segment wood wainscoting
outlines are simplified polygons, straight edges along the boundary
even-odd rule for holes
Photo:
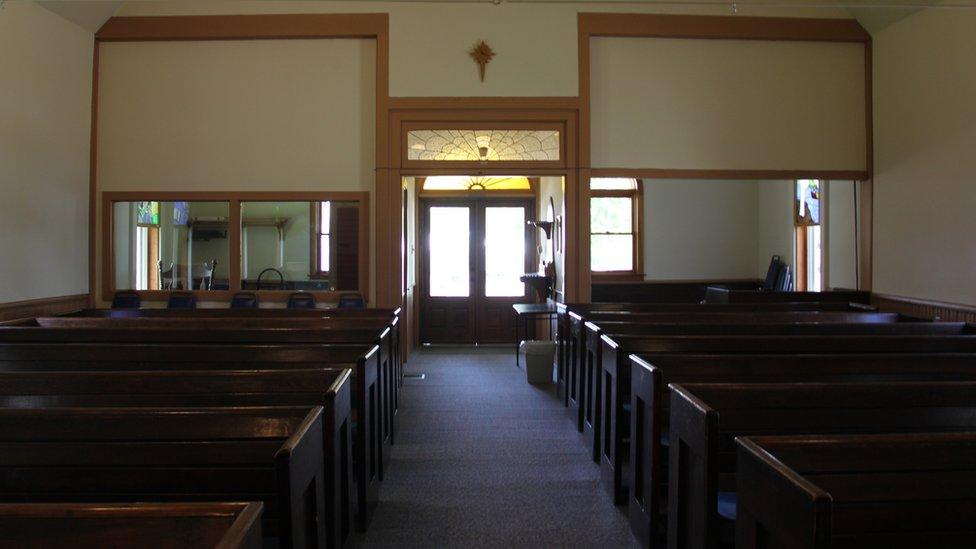
[[[976,306],[972,306],[920,299],[873,293],[871,299],[872,305],[878,307],[881,312],[894,312],[914,316],[930,318],[937,318],[943,321],[976,323]]]
[[[71,312],[83,309],[89,306],[89,294],[84,294],[62,296],[21,301],[0,304],[0,321],[11,320],[41,316],[52,316]]]

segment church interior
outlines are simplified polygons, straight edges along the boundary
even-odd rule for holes
[[[0,547],[229,548],[454,547],[665,547],[672,549],[894,547],[976,547],[976,247],[971,240],[976,192],[967,182],[976,170],[976,0],[0,0],[0,448]]]

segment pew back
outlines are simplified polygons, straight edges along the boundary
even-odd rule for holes
[[[57,503],[35,504],[0,503],[0,539],[6,545],[30,549],[66,549],[80,547],[110,547],[120,549],[138,549],[148,546],[161,549],[258,549],[262,547],[260,521],[264,506],[261,502],[238,503],[216,503],[153,503],[123,504]]]
[[[827,433],[832,434],[976,431],[976,382],[896,382],[888,383],[682,384],[671,384],[671,400],[668,516],[668,535],[678,547],[720,547],[719,493],[735,491],[736,453],[733,439],[738,436],[754,436]]]
[[[182,501],[229,501],[258,498],[265,504],[265,532],[278,538],[281,547],[325,547],[323,506],[314,502],[323,502],[321,408],[246,408],[152,409],[0,409],[0,473],[6,481],[0,486],[0,498],[7,502],[97,501],[101,502]]]
[[[976,512],[976,434],[945,434],[767,437],[740,438],[738,444],[738,472],[739,515],[736,522],[736,547],[747,549],[761,547],[793,547],[803,549],[870,547],[910,548],[921,547],[971,547],[976,545],[976,532],[972,527]]]

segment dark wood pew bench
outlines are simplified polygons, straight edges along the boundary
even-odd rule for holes
[[[826,326],[832,324],[857,324],[874,325],[899,323],[903,317],[895,313],[860,312],[771,312],[767,313],[702,313],[698,314],[644,313],[632,315],[626,323],[613,325],[621,330],[612,332],[602,327],[608,325],[602,320],[586,321],[579,336],[583,350],[580,363],[572,368],[574,381],[579,385],[572,392],[577,398],[577,423],[592,448],[593,460],[599,462],[599,431],[603,408],[600,402],[603,380],[613,375],[602,366],[602,337],[603,333],[635,338],[654,335],[675,337],[689,335],[679,330],[681,325],[688,325],[692,333],[697,325],[726,325],[742,335],[773,335],[759,327],[778,325],[791,326],[803,336],[800,326]],[[654,328],[657,324],[678,326],[675,333],[655,334]],[[839,331],[821,330],[825,333],[843,333]],[[623,386],[621,394],[626,394],[629,388]],[[701,333],[701,340],[711,336]],[[718,329],[719,334],[727,335],[723,330]],[[778,329],[774,327],[770,329],[775,333]]]
[[[260,500],[264,505],[263,534],[277,539],[280,547],[325,547],[323,491],[321,408],[262,408],[138,409],[0,409],[0,478],[0,499],[5,502],[103,502],[114,503]]]
[[[300,317],[213,317],[106,317],[39,317],[20,326],[0,327],[0,341],[56,340],[61,341],[125,341],[215,343],[375,343],[380,347],[380,359],[382,366],[380,385],[384,400],[383,435],[389,444],[394,444],[399,422],[399,396],[402,368],[399,363],[399,319],[395,317],[308,318]],[[54,331],[47,335],[28,332],[17,333],[14,328],[35,326],[44,328],[85,330],[75,338],[64,331]]]
[[[365,528],[378,496],[379,484],[383,474],[383,456],[388,453],[381,432],[383,405],[378,381],[380,373],[379,348],[374,345],[354,345],[268,344],[252,345],[236,344],[60,343],[0,343],[0,372],[45,372],[154,371],[179,370],[279,370],[337,368],[352,369],[353,454],[359,502],[368,503],[359,505],[359,528]]]
[[[153,317],[164,318],[265,318],[344,318],[378,318],[391,320],[395,350],[395,367],[397,372],[398,384],[402,386],[402,360],[398,319],[403,311],[398,308],[366,308],[362,309],[348,308],[304,309],[212,309],[208,308],[190,309],[86,309],[63,316],[80,317],[141,318]]]
[[[579,340],[573,340],[573,332],[578,339],[584,331],[582,327],[586,320],[597,320],[599,315],[606,314],[608,319],[623,320],[629,315],[642,312],[719,312],[838,311],[861,312],[877,310],[867,305],[852,303],[829,303],[807,302],[805,303],[771,303],[751,304],[747,303],[725,304],[651,303],[596,303],[574,304],[557,303],[557,387],[559,396],[564,402],[564,406],[570,406],[570,393],[574,390],[569,380],[575,373],[570,369],[579,362]]]
[[[138,503],[134,504],[72,503],[0,504],[0,539],[5,546],[29,549],[72,549],[80,547],[110,547],[118,549],[141,549],[147,547],[162,549],[262,549],[261,520],[264,505],[259,502],[235,503],[216,503]]]
[[[727,527],[727,535],[720,535],[721,525],[734,526],[736,462],[734,437],[805,434],[845,434],[976,431],[976,382],[945,382],[750,384],[671,384],[669,446],[668,536],[674,538],[673,546],[693,548],[717,548],[731,541],[733,528]],[[724,512],[719,514],[720,501]]]
[[[322,406],[325,530],[329,547],[340,547],[350,532],[353,504],[351,389],[351,370],[343,368],[299,369],[297,370],[218,370],[53,372],[0,372],[0,408],[74,408],[85,407],[108,408],[168,408],[274,406]],[[367,494],[363,485],[357,508],[363,510],[362,519],[371,517],[376,504],[376,493]]]
[[[706,290],[705,299],[707,303],[766,303],[789,302],[816,302],[820,303],[837,302],[848,302],[869,304],[871,296],[870,291],[844,290],[838,290],[819,292],[802,291],[784,292],[778,292],[710,287]]]
[[[839,316],[830,313],[826,316],[807,319],[804,312],[792,317],[772,314],[755,323],[714,324],[710,323],[700,324],[691,321],[658,323],[654,320],[645,320],[638,315],[632,321],[588,321],[583,324],[581,362],[570,369],[571,379],[577,385],[568,393],[574,395],[573,403],[580,402],[584,405],[575,408],[577,424],[594,448],[593,455],[595,461],[599,460],[594,428],[599,429],[599,419],[602,409],[598,407],[603,381],[602,338],[604,334],[623,339],[662,336],[743,336],[791,335],[800,336],[826,335],[849,336],[890,335],[976,335],[972,326],[964,323],[953,323],[902,321],[906,318],[893,313],[844,313]],[[626,386],[620,390],[626,393]]]
[[[565,406],[570,407],[570,416],[576,418],[578,430],[583,431],[583,420],[579,405],[581,398],[579,384],[584,377],[579,371],[586,360],[586,322],[599,323],[603,321],[666,324],[734,324],[818,322],[843,322],[845,318],[861,318],[847,322],[903,321],[911,318],[890,313],[884,316],[872,317],[846,317],[833,315],[864,313],[877,313],[872,308],[862,305],[840,303],[832,304],[804,303],[774,303],[768,304],[695,305],[681,304],[656,305],[652,304],[595,304],[564,306],[557,306],[557,388]],[[816,315],[816,313],[831,313],[804,319],[800,314]],[[747,315],[787,315],[783,317],[768,316],[753,318]]]
[[[619,488],[626,496],[632,529],[643,541],[663,536],[664,496],[668,480],[665,471],[668,458],[667,449],[671,444],[669,384],[714,383],[848,383],[976,381],[976,353],[951,352],[941,353],[915,352],[894,348],[888,353],[783,354],[665,354],[631,355],[632,372],[630,421],[610,423],[619,429],[626,424],[629,428],[629,445],[615,434],[611,455],[602,458],[607,481],[627,480]],[[624,451],[628,458],[629,470],[623,474]]]
[[[879,547],[896,549],[976,547],[976,434],[853,435],[843,436],[751,437],[738,439],[738,515],[736,523],[736,548],[743,549],[763,547],[809,549]]]

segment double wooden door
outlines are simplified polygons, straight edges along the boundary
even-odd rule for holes
[[[420,338],[423,343],[510,343],[514,337],[512,304],[529,300],[528,289],[518,278],[532,269],[534,236],[528,224],[534,199],[487,198],[444,199],[422,199],[421,228],[421,299]]]

